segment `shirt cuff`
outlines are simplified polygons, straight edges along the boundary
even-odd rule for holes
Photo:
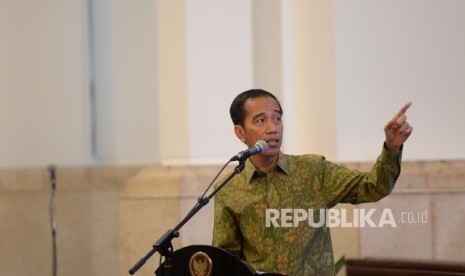
[[[380,158],[380,161],[391,162],[393,162],[400,161],[402,157],[403,147],[403,145],[401,146],[399,150],[395,152],[391,152],[387,150],[385,142],[383,145],[382,152],[379,158]]]

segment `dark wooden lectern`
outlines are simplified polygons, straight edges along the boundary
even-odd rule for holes
[[[256,272],[246,263],[238,259],[225,250],[216,247],[203,245],[192,245],[180,249],[173,252],[171,262],[173,267],[170,270],[169,275],[176,276],[238,276],[261,275],[279,275],[281,274],[265,273],[260,273]],[[156,271],[156,276],[162,276],[166,275],[164,265],[162,263]]]

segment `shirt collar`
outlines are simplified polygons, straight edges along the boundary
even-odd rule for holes
[[[289,160],[289,156],[280,152],[279,155],[277,164],[276,169],[279,169],[288,175],[290,174]],[[250,160],[251,159],[247,159],[243,173],[245,174],[245,178],[248,184],[256,172],[258,173],[259,172],[255,167]]]

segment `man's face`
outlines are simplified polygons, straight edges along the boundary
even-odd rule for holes
[[[243,126],[237,124],[234,129],[237,137],[249,147],[253,146],[258,140],[263,140],[267,142],[269,146],[268,151],[264,155],[269,157],[273,157],[278,155],[282,143],[283,127],[281,111],[279,105],[274,98],[266,96],[262,96],[251,99],[248,99],[244,105],[245,115]]]

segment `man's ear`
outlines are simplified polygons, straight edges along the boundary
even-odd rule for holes
[[[240,125],[235,125],[234,127],[234,131],[238,139],[242,141],[244,143],[246,143],[245,134],[244,128]]]

